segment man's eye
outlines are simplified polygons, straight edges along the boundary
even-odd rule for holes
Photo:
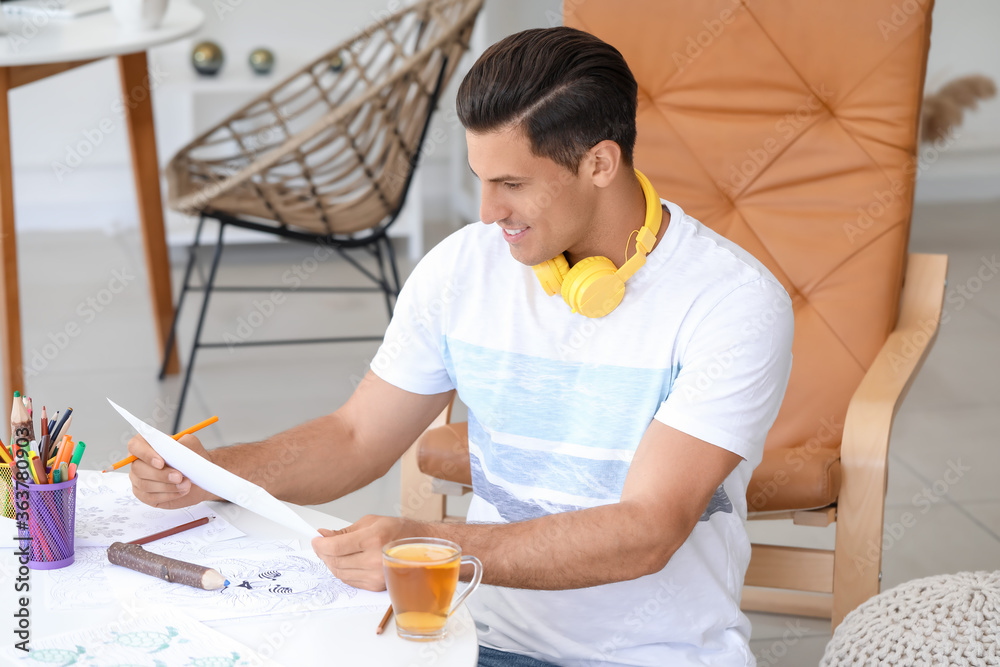
[[[520,189],[523,184],[510,182],[505,182],[504,187],[509,190],[515,191]]]

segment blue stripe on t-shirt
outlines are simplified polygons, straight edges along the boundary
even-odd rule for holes
[[[666,399],[678,370],[588,364],[539,357],[485,347],[447,337],[442,342],[445,365],[462,401],[474,412],[488,430],[556,442],[567,442],[585,446],[633,451],[661,403]]]
[[[469,439],[475,446],[471,458],[474,493],[492,505],[504,520],[517,521],[619,500],[632,455],[654,415],[670,391],[679,369],[654,369],[570,362],[493,349],[446,337],[442,342],[444,362],[463,402],[469,407]],[[559,498],[561,494],[594,501],[583,506]]]
[[[498,485],[490,483],[485,477],[479,458],[471,454],[471,465],[474,494],[492,505],[506,522],[524,521],[551,514],[580,509],[573,505],[565,505],[548,501],[525,499],[520,498],[511,492]]]
[[[493,478],[524,487],[544,489],[601,501],[615,501],[619,499],[630,462],[623,460],[598,460],[532,449],[524,449],[495,442],[479,423],[474,414],[470,412],[469,425],[469,437],[483,455],[481,464]]]

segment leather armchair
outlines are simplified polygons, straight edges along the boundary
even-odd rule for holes
[[[837,522],[835,550],[754,544],[743,596],[743,608],[831,618],[834,627],[854,608],[879,591],[889,437],[894,416],[935,338],[942,309],[947,263],[945,255],[907,254],[917,160],[917,136],[933,3],[868,0],[777,2],[633,0],[626,5],[610,0],[565,0],[564,23],[596,34],[621,50],[639,82],[637,164],[663,196],[757,256],[782,283],[792,298],[795,319],[794,362],[787,393],[748,489],[749,519],[784,519],[809,527]],[[404,456],[403,514],[438,520],[445,516],[441,480],[470,484],[465,424],[448,424],[446,414]]]

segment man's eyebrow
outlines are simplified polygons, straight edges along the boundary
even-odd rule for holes
[[[502,175],[488,179],[488,182],[494,183],[507,182],[522,182],[530,180],[527,177],[511,175]],[[469,167],[471,172],[475,176],[477,180],[481,180],[479,176],[472,168],[470,163]]]

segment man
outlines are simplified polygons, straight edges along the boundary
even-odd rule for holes
[[[360,588],[383,589],[381,545],[405,536],[439,536],[454,541],[484,562],[484,585],[469,600],[482,647],[480,665],[750,665],[749,625],[738,604],[750,548],[743,526],[746,488],[781,402],[791,365],[792,320],[787,293],[751,255],[686,215],[676,204],[648,197],[633,164],[637,85],[619,51],[592,36],[566,27],[522,32],[493,45],[474,65],[458,91],[458,114],[467,130],[470,166],[482,183],[481,221],[454,233],[430,252],[407,280],[373,368],[341,409],[258,443],[205,451],[193,436],[182,441],[200,454],[293,503],[322,503],[359,488],[385,473],[457,392],[468,408],[474,496],[466,524],[436,524],[373,516],[314,540],[314,549],[337,577]],[[548,297],[532,267],[564,256],[567,267],[586,267],[593,257],[613,258],[614,268],[647,251],[647,262],[627,283],[621,304],[600,303],[601,318],[574,313],[561,296]],[[136,437],[130,444],[133,484],[137,497],[159,507],[182,507],[208,498]]]

